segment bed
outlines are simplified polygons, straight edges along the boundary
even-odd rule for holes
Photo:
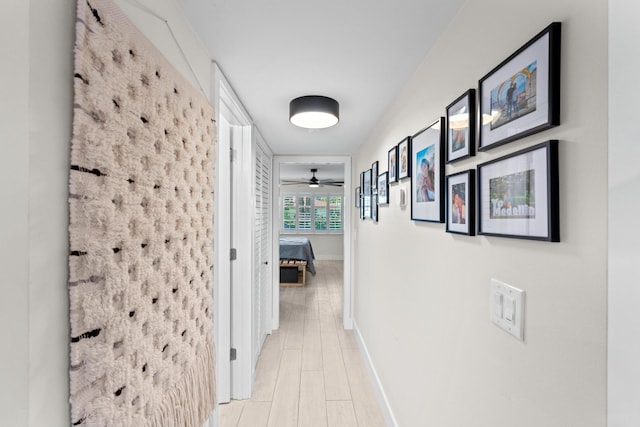
[[[280,237],[279,241],[280,247],[280,260],[302,260],[307,262],[306,268],[314,277],[316,272],[313,262],[315,258],[311,244],[308,238],[300,237]]]

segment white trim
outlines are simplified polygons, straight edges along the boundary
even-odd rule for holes
[[[398,427],[398,424],[379,377],[372,361],[364,340],[356,323],[353,319],[353,328],[357,343],[361,353],[374,387],[376,395],[386,422],[387,426],[392,427]]]
[[[220,285],[230,283],[231,272],[228,256],[230,249],[230,212],[229,207],[231,194],[229,186],[222,185],[227,179],[219,179],[223,176],[230,177],[230,165],[229,156],[223,154],[229,152],[229,138],[222,137],[221,128],[228,128],[223,123],[220,112],[221,108],[220,92],[224,77],[218,68],[212,63],[212,96],[215,115],[217,133],[214,202],[214,255],[215,259],[213,297],[215,307],[214,314],[215,371],[217,383],[216,393],[218,403],[225,403],[230,401],[230,361],[227,356],[230,350],[230,287]]]
[[[252,283],[253,245],[252,238],[254,210],[254,200],[251,196],[254,194],[253,175],[254,163],[251,130],[251,126],[239,126],[235,130],[233,147],[238,159],[234,159],[232,170],[233,180],[233,200],[232,243],[237,251],[237,259],[232,264],[232,281],[231,346],[236,349],[237,359],[231,362],[231,399],[250,399],[253,382],[252,355]]]
[[[279,265],[279,239],[275,238],[280,232],[281,204],[279,180],[280,176],[280,164],[285,163],[315,163],[342,164],[344,168],[343,220],[344,270],[343,277],[344,287],[343,325],[345,329],[352,329],[353,325],[352,318],[353,309],[351,295],[352,291],[351,239],[351,216],[352,212],[351,157],[347,156],[273,156],[273,207],[272,211],[273,219],[273,249],[272,253],[273,265]],[[279,269],[273,268],[273,329],[279,329]]]
[[[244,197],[233,198],[237,215],[232,220],[229,208],[232,199],[229,181],[225,179],[216,179],[215,232],[214,247],[216,262],[214,272],[214,300],[216,307],[214,315],[216,350],[216,376],[220,385],[218,392],[218,402],[224,402],[232,398],[238,399],[247,398],[251,395],[252,380],[251,357],[251,323],[245,320],[251,317],[251,297],[251,238],[250,231],[246,225],[250,220],[251,201]],[[218,144],[216,177],[233,170],[234,191],[239,195],[251,194],[251,164],[252,120],[215,61],[212,65],[213,80],[212,87],[217,126],[219,132],[223,116],[231,125],[229,132],[235,142],[238,158],[232,170],[229,154],[230,146],[229,138],[221,138],[218,134]],[[231,265],[229,258],[232,234],[232,223],[234,244],[238,252],[238,260]],[[232,345],[237,349],[238,358],[232,364],[229,360],[229,352]],[[234,293],[231,292],[230,286],[234,286]]]

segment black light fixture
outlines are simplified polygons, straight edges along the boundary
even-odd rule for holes
[[[314,95],[304,96],[293,99],[290,103],[289,110],[290,122],[295,125],[304,128],[317,129],[330,127],[336,125],[339,120],[339,105],[337,101],[329,97]]]

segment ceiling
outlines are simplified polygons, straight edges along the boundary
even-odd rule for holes
[[[308,0],[178,0],[186,15],[216,62],[225,75],[275,154],[322,155],[353,154],[365,140],[461,5],[462,0],[325,0],[312,2]],[[332,128],[316,130],[299,129],[288,122],[288,106],[291,99],[305,95],[322,95],[335,98],[340,104],[340,122]]]

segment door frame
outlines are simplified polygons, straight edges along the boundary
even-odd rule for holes
[[[272,207],[273,221],[273,236],[272,263],[274,267],[279,265],[279,241],[276,237],[280,235],[280,221],[282,207],[280,201],[280,165],[284,163],[317,163],[342,164],[344,168],[343,227],[344,262],[343,275],[344,290],[343,321],[343,327],[348,330],[353,329],[353,305],[351,272],[352,268],[351,251],[351,226],[352,204],[353,204],[351,186],[351,156],[279,156],[275,155],[273,159],[273,177],[272,181],[273,195]],[[272,268],[273,289],[272,330],[279,329],[280,302],[279,291],[279,268]]]
[[[217,384],[216,394],[218,403],[228,402],[231,398],[236,399],[248,398],[251,393],[252,382],[251,367],[251,324],[244,319],[251,318],[251,293],[238,286],[238,292],[231,293],[232,276],[236,284],[251,283],[251,257],[246,255],[251,253],[250,230],[240,225],[248,223],[249,219],[236,217],[232,224],[230,208],[232,192],[230,183],[216,178],[215,188],[214,227],[214,251],[215,261],[213,295],[215,307],[214,312],[214,323],[215,365]],[[244,189],[249,185],[251,152],[251,144],[253,124],[252,120],[218,65],[212,62],[212,96],[217,125],[221,123],[222,116],[232,125],[232,132],[239,143],[234,146],[234,188],[242,194]],[[220,126],[217,126],[216,177],[229,176],[232,170],[231,161],[232,149],[229,138],[223,138],[220,134]],[[232,264],[230,260],[232,225],[235,247],[241,256]],[[241,203],[246,203],[250,206],[237,206],[238,213],[245,214],[252,204],[244,198],[235,198]],[[231,364],[230,356],[232,343],[239,357]]]

